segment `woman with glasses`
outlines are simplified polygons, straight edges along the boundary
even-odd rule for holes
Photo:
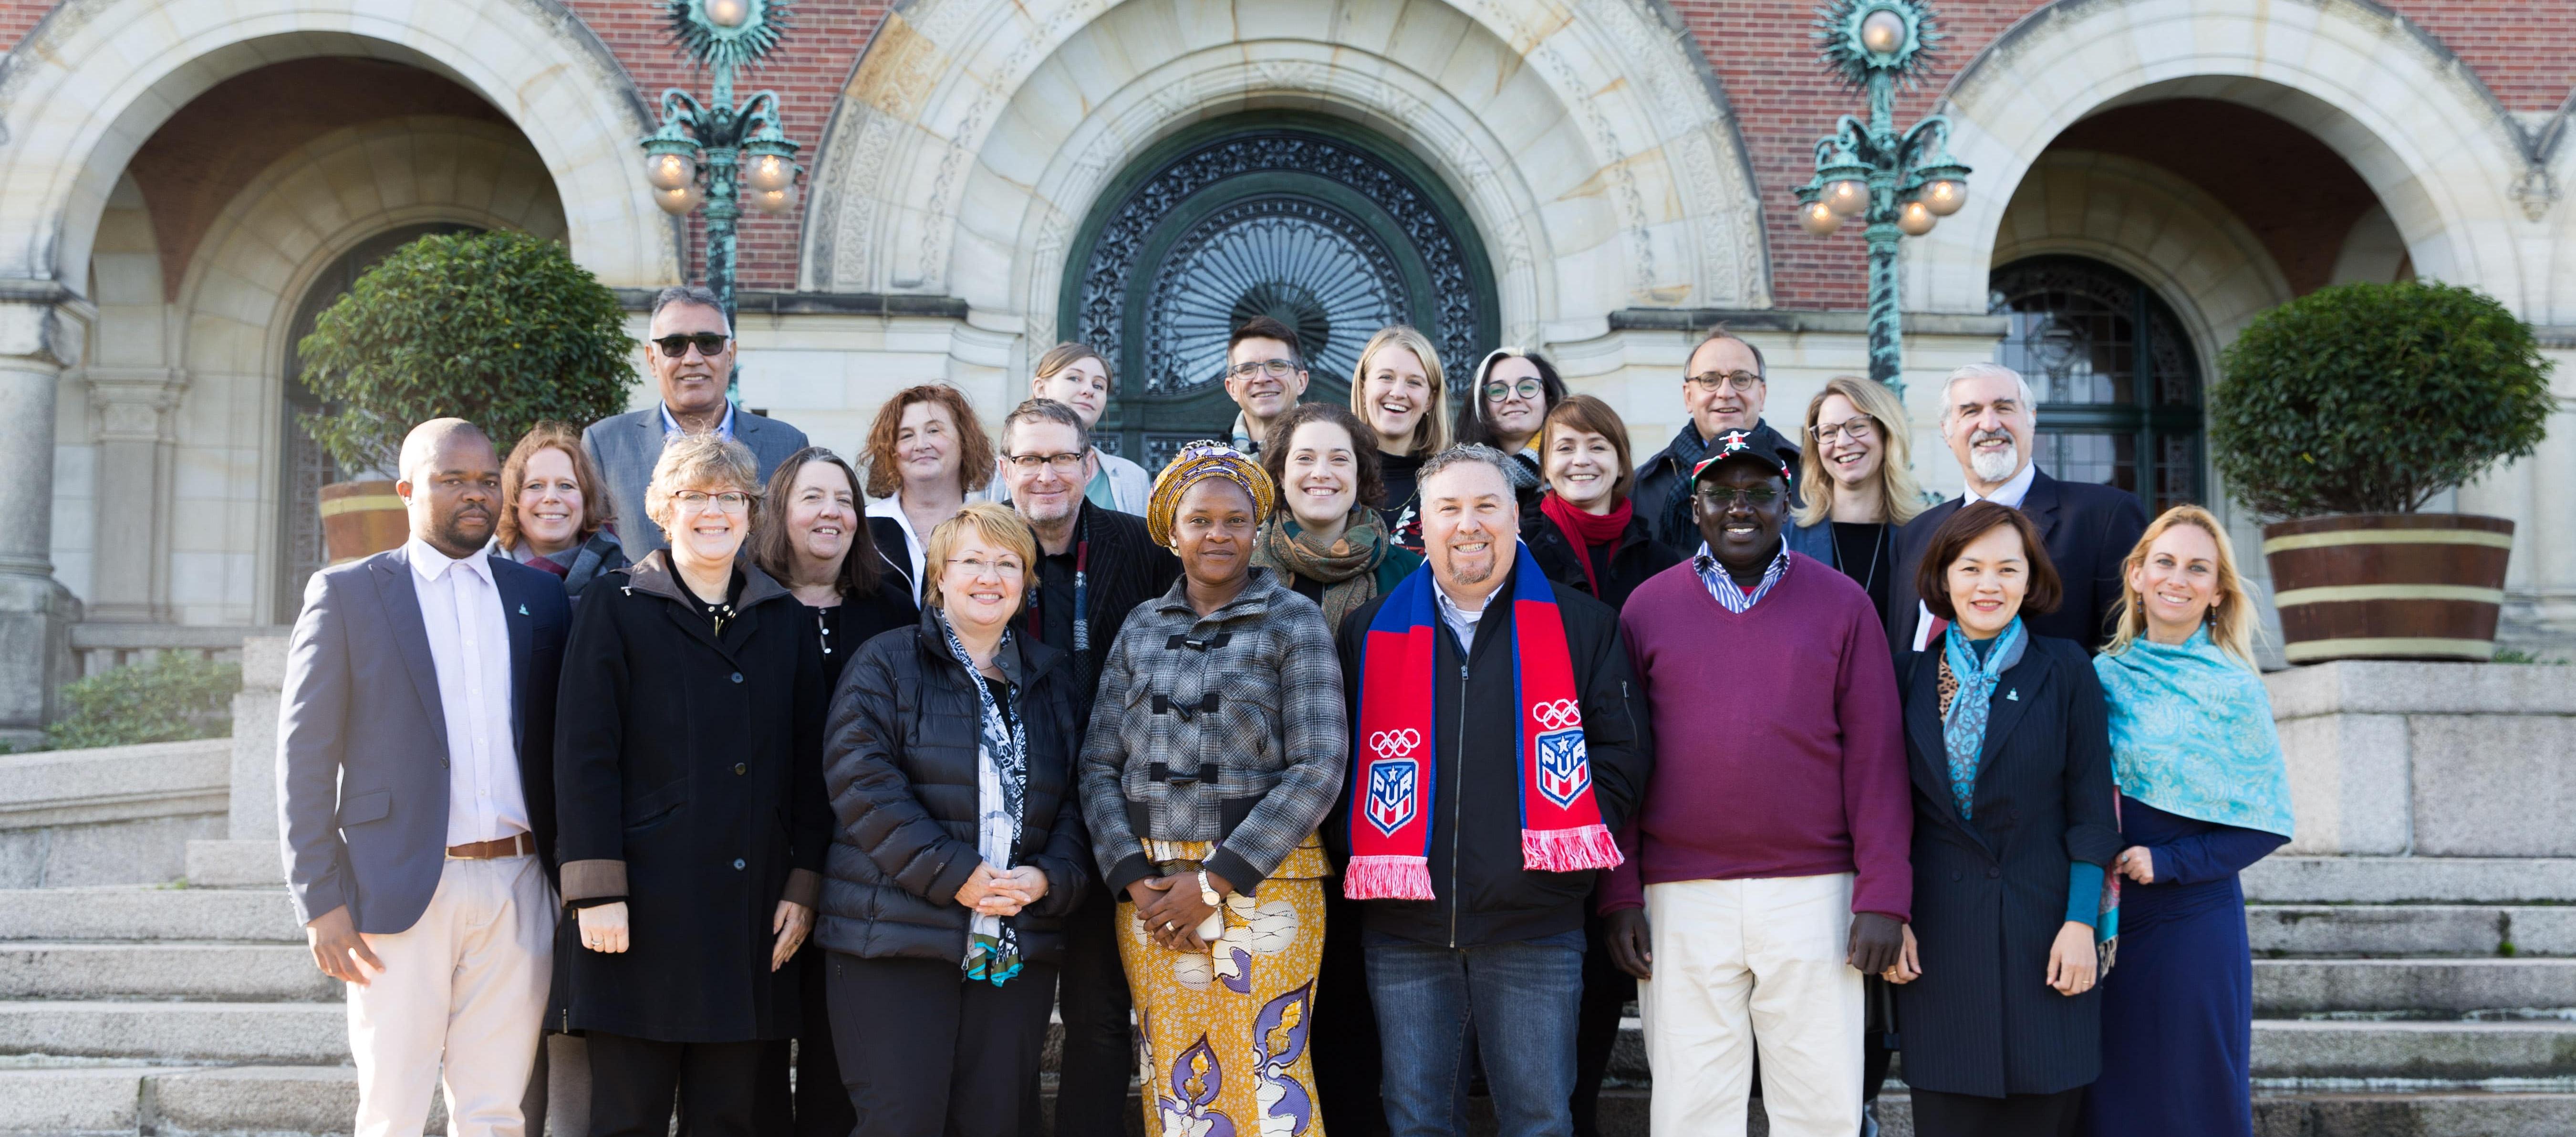
[[[1104,667],[1082,758],[1082,796],[1096,860],[1108,885],[1127,902],[1119,936],[1142,1048],[1144,1131],[1148,1136],[1273,1132],[1321,1134],[1309,1042],[1325,928],[1323,880],[1330,871],[1316,831],[1338,793],[1351,746],[1333,638],[1317,606],[1251,560],[1276,492],[1266,470],[1230,447],[1198,441],[1182,449],[1158,478],[1146,518],[1151,535],[1175,550],[1185,573],[1168,593],[1131,613]]]
[[[1803,495],[1786,538],[1789,549],[1833,566],[1862,585],[1896,642],[1890,596],[1899,567],[1894,546],[1896,531],[1927,507],[1910,467],[1910,429],[1903,406],[1884,385],[1852,376],[1836,376],[1811,400],[1805,414],[1799,480]]]
[[[1383,493],[1372,505],[1379,509],[1397,546],[1419,554],[1422,544],[1417,474],[1420,464],[1449,445],[1449,412],[1441,361],[1430,340],[1413,327],[1398,325],[1379,330],[1364,346],[1355,365],[1351,388],[1351,409],[1368,428],[1378,455]]]
[[[1478,366],[1458,434],[1458,443],[1487,445],[1514,459],[1509,471],[1525,517],[1535,509],[1545,485],[1538,439],[1547,415],[1567,397],[1567,391],[1555,368],[1545,357],[1523,348],[1501,347],[1487,354]]]
[[[901,549],[902,588],[917,598],[923,590],[926,551],[922,536],[951,517],[968,501],[982,500],[996,469],[996,453],[962,392],[942,382],[906,387],[881,406],[866,439],[866,491],[871,501],[866,510],[875,543],[894,561],[894,550]]]
[[[861,649],[833,698],[824,765],[836,828],[817,939],[828,952],[826,986],[840,1071],[860,1133],[1014,1137],[1023,1130],[1022,1106],[1035,1101],[1039,1059],[1065,944],[1061,921],[1083,898],[1087,847],[1075,794],[1076,696],[1069,656],[1012,629],[1038,548],[1033,532],[1008,506],[977,502],[932,530],[925,550],[933,575],[917,623],[880,635]]]
[[[552,573],[563,580],[566,594],[576,601],[591,582],[629,564],[622,545],[606,526],[611,520],[608,493],[577,432],[563,423],[539,422],[515,444],[502,469],[504,503],[495,536],[497,546],[520,563]]]
[[[675,1093],[686,1086],[690,1128],[703,1133],[747,1133],[753,1125],[758,1065],[765,1044],[797,1033],[802,972],[791,964],[811,926],[831,823],[818,765],[824,669],[804,610],[784,583],[736,556],[753,530],[759,492],[753,455],[742,443],[691,434],[665,444],[647,487],[646,510],[670,543],[588,591],[565,649],[555,750],[562,899],[577,910],[574,943],[559,947],[558,998],[567,1001],[561,1024],[586,1033],[592,1088],[590,1131],[601,1137],[661,1137],[671,1126]]]

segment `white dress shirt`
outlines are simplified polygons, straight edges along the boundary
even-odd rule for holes
[[[2001,485],[1994,494],[1987,496],[1978,494],[1973,487],[1963,487],[1962,505],[1983,501],[1991,501],[2010,508],[2019,509],[2035,481],[2037,471],[2035,462],[2026,462],[2018,473]]]
[[[466,845],[532,831],[521,783],[514,733],[508,619],[483,552],[456,561],[415,536],[406,546],[436,676],[449,757],[448,846]]]
[[[1484,609],[1470,612],[1459,607],[1435,579],[1433,583],[1437,609],[1444,622],[1459,642],[1462,658],[1470,654]],[[1489,609],[1493,593],[1487,593],[1487,605]]]

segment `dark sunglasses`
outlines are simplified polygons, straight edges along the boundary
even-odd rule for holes
[[[701,356],[710,358],[724,350],[730,339],[725,333],[703,333],[671,335],[652,340],[666,357],[674,359],[683,358],[693,344]]]

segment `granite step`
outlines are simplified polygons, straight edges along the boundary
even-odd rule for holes
[[[2417,1088],[2457,1085],[2576,1093],[2576,1021],[2559,1020],[2486,1022],[2440,1022],[2317,1020],[2257,1020],[2253,1025],[2253,1076],[2259,1080],[2354,1080],[2368,1088],[2402,1082],[2419,1084]]]
[[[2249,903],[2318,904],[2576,904],[2576,858],[2319,857],[2275,856],[2250,865],[2241,878]]]
[[[2531,1017],[2549,1013],[2576,1014],[2576,958],[2511,958],[2503,959],[2372,959],[2350,960],[2274,959],[2255,960],[2253,972],[2256,1015],[2272,1019],[2332,1015],[2373,1015],[2427,1019],[2475,1017],[2498,1018]]]
[[[20,1001],[0,1003],[0,1053],[196,1063],[261,1064],[335,1064],[349,1061],[346,1008],[341,1004],[288,1002],[238,1003],[159,1001]]]
[[[123,943],[15,940],[0,943],[0,999],[84,1000],[103,999],[173,999],[199,1001],[250,1002],[287,1000],[337,1002],[343,999],[343,984],[320,973],[302,945],[158,941]]]
[[[173,940],[305,943],[304,932],[284,889],[252,890],[133,887],[84,888],[0,890],[0,940],[99,941]]]
[[[2576,906],[2445,905],[2313,905],[2253,904],[2247,910],[2249,937],[2255,957],[2576,957]]]

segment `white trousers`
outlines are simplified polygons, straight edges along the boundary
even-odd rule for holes
[[[1653,981],[1638,984],[1644,1039],[1654,1083],[1650,1116],[1653,1137],[1744,1137],[1753,1063],[1758,1043],[1764,1103],[1773,1137],[1847,1137],[1860,1131],[1865,1011],[1863,976],[1846,964],[1854,876],[1845,873],[1797,878],[1673,882],[1646,886],[1645,903],[1650,922]]]
[[[354,1137],[420,1137],[427,1119],[433,1089],[443,1086],[454,1137],[527,1137],[522,1103],[535,1060],[550,983],[556,900],[539,860],[532,855],[488,860],[447,860],[434,896],[419,921],[402,933],[363,936],[385,968],[365,985],[347,984],[348,1022],[360,1093]]]

